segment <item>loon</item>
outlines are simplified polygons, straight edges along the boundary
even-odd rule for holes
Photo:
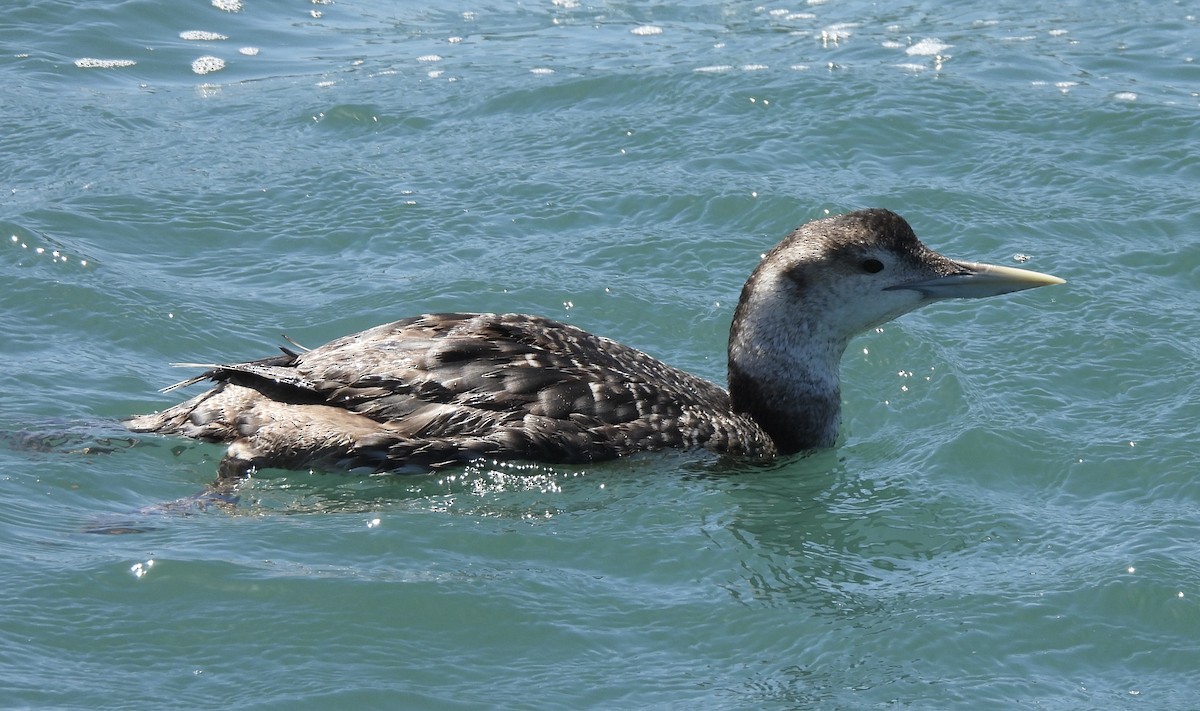
[[[340,338],[314,349],[280,347],[282,355],[233,364],[177,364],[209,368],[205,373],[164,389],[163,393],[208,379],[216,384],[208,391],[158,413],[130,418],[125,424],[133,432],[173,434],[229,446],[218,470],[221,480],[242,478],[261,468],[373,471],[428,470],[484,458],[529,460],[547,463],[587,463],[665,448],[706,449],[721,455],[765,459],[834,445],[840,424],[839,362],[852,337],[924,305],[944,299],[985,297],[1065,282],[1060,278],[1027,270],[951,260],[923,245],[903,217],[884,209],[867,209],[808,222],[790,233],[763,257],[740,293],[728,339],[728,390],[664,363],[636,349],[547,318],[519,314],[439,313],[410,317]]]

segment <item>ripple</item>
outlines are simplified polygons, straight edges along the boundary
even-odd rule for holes
[[[68,264],[72,261],[72,257],[65,254],[61,248],[57,248],[53,243],[48,247],[31,244],[32,240],[27,239],[13,233],[9,239],[9,244],[20,249],[27,250],[37,257],[48,258],[54,263]],[[85,258],[77,258],[77,263],[82,267],[88,267],[90,262]]]

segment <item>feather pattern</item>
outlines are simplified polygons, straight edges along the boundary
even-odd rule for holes
[[[212,442],[240,442],[228,467],[270,466],[385,470],[410,466],[430,468],[488,456],[528,458],[554,462],[588,462],[643,450],[673,447],[707,448],[736,455],[768,457],[776,453],[772,441],[754,421],[731,413],[727,393],[715,384],[669,366],[637,350],[550,319],[516,314],[452,314],[426,314],[369,329],[311,350],[250,362],[213,366],[198,378],[216,381],[216,388],[166,411],[133,419],[127,424],[135,431],[177,433]],[[722,411],[728,416],[714,419],[710,413]]]

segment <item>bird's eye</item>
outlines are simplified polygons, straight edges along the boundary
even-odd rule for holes
[[[865,260],[861,263],[861,267],[866,273],[873,274],[879,273],[884,269],[884,265],[879,259],[870,258]]]

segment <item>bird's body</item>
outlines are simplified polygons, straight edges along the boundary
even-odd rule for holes
[[[431,314],[404,319],[332,341],[320,347],[246,363],[215,366],[181,385],[209,379],[217,383],[209,391],[160,413],[132,418],[127,424],[134,431],[176,434],[229,445],[221,476],[240,476],[253,467],[387,470],[436,467],[482,458],[581,463],[663,448],[703,448],[725,455],[764,458],[833,444],[839,423],[838,363],[851,336],[933,300],[955,296],[984,296],[1062,281],[1036,272],[955,262],[924,248],[901,217],[884,210],[868,210],[809,223],[793,232],[764,258],[744,287],[731,329],[729,345],[729,390],[668,365],[640,351],[553,320],[516,314]]]
[[[428,314],[375,327],[308,351],[214,369],[208,376],[219,382],[215,388],[173,409],[136,421],[135,429],[170,431],[213,442],[244,442],[229,449],[234,467],[256,463],[265,449],[274,467],[388,470],[407,466],[432,467],[483,457],[520,458],[562,463],[597,461],[648,449],[705,447],[732,454],[765,457],[775,455],[774,443],[754,421],[731,411],[727,392],[712,383],[669,366],[637,350],[556,321],[517,314]]]

